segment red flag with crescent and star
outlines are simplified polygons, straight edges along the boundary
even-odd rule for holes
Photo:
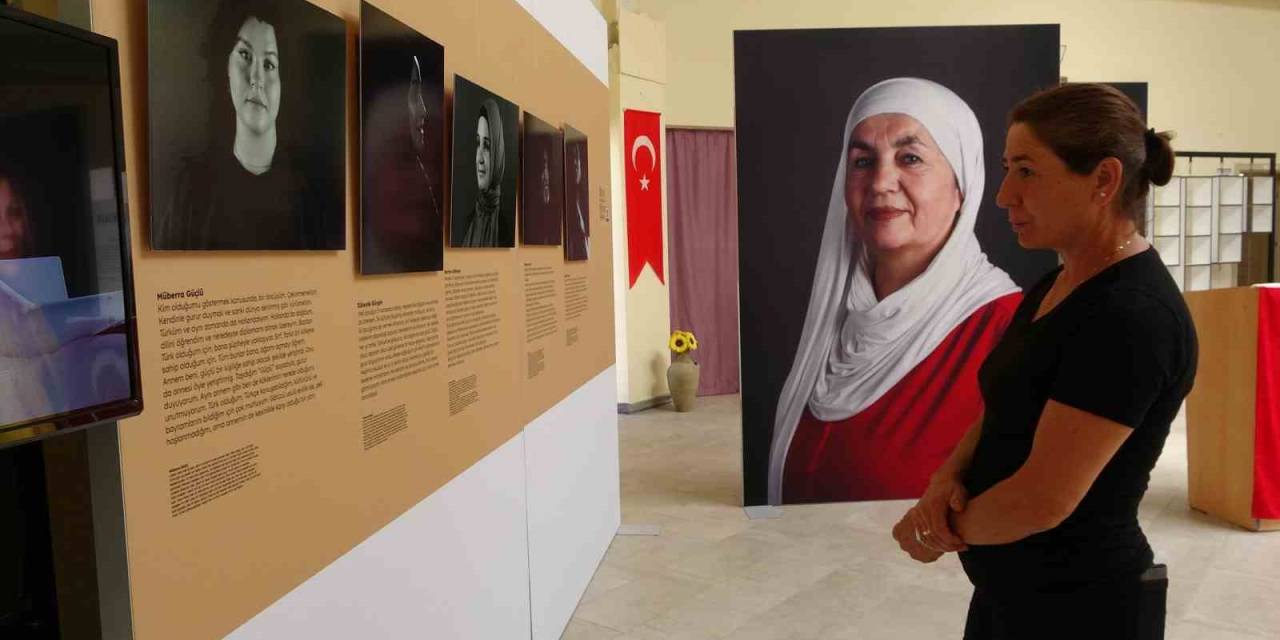
[[[652,268],[659,281],[665,283],[663,266],[662,181],[660,114],[636,110],[624,110],[624,137],[626,160],[624,173],[626,205],[629,272],[630,287],[634,287],[641,272],[646,264]]]

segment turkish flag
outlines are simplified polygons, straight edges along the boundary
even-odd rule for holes
[[[626,153],[624,174],[625,186],[630,287],[634,287],[643,267],[647,264],[652,268],[659,280],[665,284],[663,269],[662,193],[661,133],[660,114],[635,110],[624,110],[624,140]]]

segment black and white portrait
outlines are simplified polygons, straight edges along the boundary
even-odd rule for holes
[[[590,230],[589,223],[589,187],[587,165],[588,140],[584,134],[571,127],[566,125],[564,130],[565,198],[564,222],[565,226],[565,259],[571,261],[582,261],[588,259]]]
[[[151,236],[153,248],[165,250],[345,249],[345,28],[341,19],[303,0],[151,0],[148,19],[151,174]]]
[[[362,275],[441,270],[443,266],[443,170],[444,156],[443,47],[367,2],[362,4],[360,73],[361,131],[361,208],[360,263]]]
[[[556,127],[526,112],[524,119],[524,139],[521,217],[521,244],[555,246],[560,244],[564,201],[563,151],[564,141],[561,131]]]
[[[450,226],[450,245],[456,247],[514,247],[519,148],[518,123],[519,109],[515,104],[460,76],[455,76],[453,131],[452,210]]]

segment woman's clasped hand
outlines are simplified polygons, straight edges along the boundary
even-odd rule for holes
[[[932,478],[924,494],[893,528],[892,532],[901,549],[916,560],[925,563],[934,562],[945,553],[963,551],[968,549],[963,540],[951,530],[950,517],[953,512],[962,512],[967,503],[968,494],[963,484],[957,476],[944,474]]]

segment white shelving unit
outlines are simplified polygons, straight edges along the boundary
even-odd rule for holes
[[[1231,287],[1270,279],[1280,257],[1276,242],[1276,153],[1181,151],[1176,153],[1174,176],[1167,186],[1153,188],[1147,201],[1145,234],[1160,256],[1178,287],[1184,292]]]

